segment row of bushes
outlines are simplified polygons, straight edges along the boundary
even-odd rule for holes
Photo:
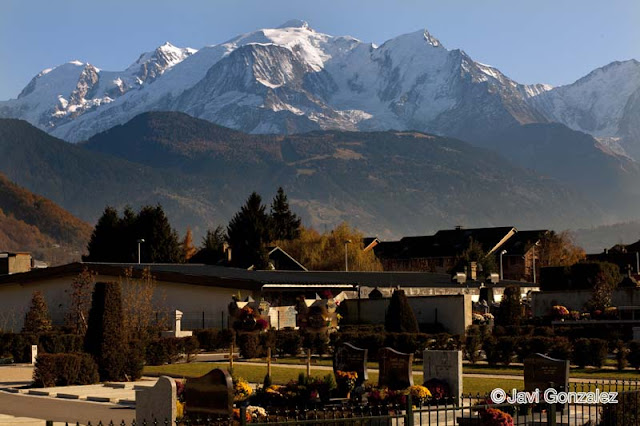
[[[376,360],[380,348],[385,347],[390,347],[402,352],[408,353],[412,353],[418,358],[422,358],[423,351],[427,349],[436,350],[455,350],[461,348],[460,336],[443,333],[436,334],[416,333],[393,333],[381,331],[376,332],[350,331],[332,334],[332,342],[333,346],[342,343],[350,343],[356,346],[364,349],[368,349],[368,360]]]
[[[508,365],[515,360],[521,362],[529,355],[539,353],[558,359],[570,359],[573,364],[583,368],[587,366],[601,367],[607,358],[609,351],[609,345],[606,340],[595,338],[579,338],[572,342],[568,338],[560,336],[549,337],[541,336],[507,336],[483,335],[471,332],[466,335],[464,350],[466,358],[473,363],[477,362],[481,357],[483,351],[486,359],[490,365],[502,364]],[[613,347],[612,351],[619,350]]]
[[[186,356],[187,362],[191,361],[194,355],[198,353],[199,347],[199,340],[194,336],[178,338],[173,337],[156,339],[149,342],[146,347],[146,365],[161,365],[174,363],[181,359],[182,355]]]
[[[229,348],[233,340],[234,331],[229,329],[224,329],[220,330],[216,329],[201,329],[195,331],[193,333],[197,340],[200,348],[206,351],[212,351]]]
[[[83,337],[75,334],[59,334],[51,333],[41,334],[15,333],[2,333],[0,336],[0,357],[11,357],[17,363],[31,362],[31,345],[37,345],[39,354],[45,353],[52,354],[81,352],[83,349]]]
[[[61,353],[57,354],[39,354],[36,363],[34,373],[34,386],[42,387],[81,385],[93,384],[99,382],[98,366],[90,355],[85,353]]]
[[[273,355],[286,356],[298,356],[302,351],[311,350],[314,354],[323,355],[330,353],[330,343],[328,335],[322,332],[314,332],[291,330],[272,330],[264,333],[246,332],[248,333],[238,333],[237,338],[237,343],[240,356],[247,358],[256,358],[266,356],[268,348],[271,348]]]

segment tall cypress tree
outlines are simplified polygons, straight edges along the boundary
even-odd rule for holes
[[[388,332],[405,332],[414,333],[419,332],[419,326],[417,320],[404,291],[399,289],[394,291],[389,304],[385,317],[385,330]]]
[[[122,295],[120,284],[113,282],[99,282],[95,284],[89,315],[87,332],[85,336],[85,351],[92,355],[98,366],[101,381],[120,381],[125,379],[128,348],[128,341],[124,331],[123,322]]]
[[[266,249],[266,245],[269,240],[269,217],[266,213],[266,208],[262,203],[261,197],[255,192],[253,192],[239,211],[232,218],[227,228],[227,233],[232,251],[232,256],[231,263],[235,266],[246,268],[253,265],[257,269],[264,269],[268,264],[268,255]]]
[[[300,230],[301,222],[300,218],[290,210],[288,199],[282,187],[280,187],[271,205],[271,225],[272,239],[276,241],[291,240],[298,238],[300,235]]]

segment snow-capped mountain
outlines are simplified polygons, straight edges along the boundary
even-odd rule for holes
[[[619,152],[623,152],[614,139],[640,134],[638,115],[640,96],[636,61],[612,65],[596,71],[572,85],[555,88],[543,84],[523,85],[510,79],[495,68],[475,61],[462,50],[447,50],[440,41],[425,30],[398,36],[378,46],[346,36],[332,36],[315,31],[304,21],[294,20],[272,29],[264,29],[240,35],[220,44],[204,47],[199,50],[176,48],[168,43],[142,56],[123,72],[105,72],[89,64],[74,62],[41,72],[15,100],[0,102],[0,117],[22,118],[60,138],[70,141],[82,141],[99,132],[125,122],[145,111],[175,110],[250,133],[293,133],[317,129],[365,130],[409,129],[453,136],[473,141],[514,125],[558,121],[576,129],[592,133]]]
[[[120,72],[104,71],[91,64],[75,60],[51,69],[45,69],[33,78],[16,99],[0,103],[0,117],[20,117],[47,131],[53,131],[58,127],[100,107],[111,103],[129,91],[139,89],[152,82],[166,71],[197,51],[190,48],[178,48],[167,42],[153,51],[144,53],[125,70]]]
[[[640,62],[632,60],[621,62],[615,62],[595,70],[572,84],[555,88],[530,98],[530,103],[550,120],[564,124],[573,129],[589,133],[597,138],[605,145],[618,152],[626,152],[636,159],[640,159]]]

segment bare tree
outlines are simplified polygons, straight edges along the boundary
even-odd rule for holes
[[[120,282],[123,293],[123,304],[124,326],[128,339],[141,340],[145,340],[150,337],[153,331],[162,327],[156,320],[156,313],[159,309],[159,300],[163,296],[156,293],[156,281],[148,268],[143,269],[140,278],[134,278],[132,267],[125,270],[125,276],[120,278]]]
[[[97,273],[85,267],[72,281],[70,290],[65,291],[70,295],[71,300],[69,309],[65,316],[65,324],[72,329],[75,334],[84,335],[87,329],[87,322],[88,314],[91,304],[91,297],[96,280]]]

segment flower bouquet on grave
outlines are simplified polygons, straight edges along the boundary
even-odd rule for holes
[[[350,393],[355,387],[358,376],[357,372],[351,371],[345,371],[337,370],[335,374],[336,374],[336,381],[338,389],[342,395],[348,398],[350,395]]]
[[[412,402],[417,405],[422,406],[432,395],[428,388],[424,386],[419,385],[415,385],[408,388],[408,392],[412,398]]]

